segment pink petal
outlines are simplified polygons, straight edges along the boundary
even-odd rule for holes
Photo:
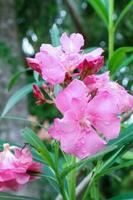
[[[61,149],[65,152],[76,156],[80,158],[84,158],[91,155],[95,154],[98,151],[103,149],[106,143],[105,141],[101,139],[91,127],[85,129],[80,125],[79,120],[76,115],[76,114],[70,111],[68,111],[67,113],[66,111],[64,118],[61,120],[56,121],[56,126],[55,123],[53,127],[52,128],[52,132],[50,128],[50,132],[49,132],[52,137],[59,140],[61,144]]]
[[[75,98],[81,99],[83,101],[87,100],[87,89],[83,82],[79,80],[75,80],[77,79],[74,80],[63,90],[58,94],[56,98],[55,103],[58,109],[63,113],[65,112],[72,107],[72,99]]]
[[[54,57],[48,54],[43,54],[43,60],[44,62],[40,65],[41,67],[42,72],[42,76],[44,79],[45,80],[49,83],[53,85],[60,83],[62,83],[64,81],[65,75],[65,69],[64,71],[63,67],[58,60]]]
[[[99,91],[99,89],[103,89],[103,87],[104,87],[108,84],[110,79],[109,78],[109,73],[108,71],[104,73],[99,75],[90,75],[85,78],[84,81],[85,84],[89,90],[89,94],[90,93],[98,89]]]
[[[84,40],[82,35],[78,33],[77,34],[73,33],[69,38],[66,33],[63,33],[60,39],[60,40],[62,47],[63,51],[65,51],[65,53],[71,53],[75,52],[75,53],[80,51],[81,48],[84,44]]]
[[[104,92],[99,95],[95,96],[89,103],[87,108],[87,112],[89,116],[89,119],[93,126],[97,129],[99,133],[101,133],[109,140],[115,138],[119,135],[120,127],[120,120],[117,116],[118,112],[118,108],[113,101],[113,99],[111,95],[107,92]]]
[[[35,58],[26,58],[27,63],[30,68],[31,66],[31,68],[39,73],[41,73],[40,64],[39,66],[39,61]]]

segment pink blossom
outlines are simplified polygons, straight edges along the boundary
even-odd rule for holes
[[[28,148],[21,149],[17,147],[10,147],[10,145],[8,144],[4,144],[4,149],[1,153],[0,151],[0,191],[6,191],[11,190],[16,191],[18,190],[24,185],[28,182],[33,179],[36,179],[31,175],[32,173],[33,172],[40,172],[41,168],[41,164],[36,162],[33,162],[31,153]],[[14,153],[12,152],[13,150],[14,152]]]
[[[110,80],[109,76],[109,72],[108,71],[104,73],[99,75],[90,75],[88,76],[83,80],[88,89],[88,92],[91,93],[97,90],[97,89],[101,89],[105,87],[109,82]]]
[[[66,74],[68,73],[72,74],[75,69],[79,67],[81,74],[85,71],[93,73],[99,70],[99,69],[103,64],[103,58],[101,55],[103,51],[101,48],[99,48],[87,54],[83,54],[81,50],[81,48],[84,44],[84,40],[82,35],[78,33],[74,33],[69,36],[68,37],[66,33],[63,33],[60,39],[61,45],[57,47],[53,47],[52,45],[48,44],[42,44],[40,48],[40,52],[36,53],[35,58],[27,58],[27,62],[30,67],[34,70],[40,73],[40,74],[44,80],[53,85],[63,83],[65,79]]]
[[[118,109],[118,113],[121,114],[121,113],[129,111],[133,106],[133,97],[129,94],[127,92],[124,88],[117,83],[109,80],[109,72],[106,72],[100,75],[93,75],[89,76],[84,79],[84,83],[86,84],[89,93],[92,93],[96,92],[98,94],[103,92],[106,91],[112,96],[113,100],[113,101],[116,105]]]
[[[98,48],[88,53],[83,55],[82,61],[79,65],[78,67],[80,71],[81,76],[82,76],[84,79],[86,75],[94,74],[94,73],[98,72],[101,67],[103,66],[104,62],[104,58],[101,54],[103,53],[103,49],[102,48]]]
[[[81,48],[84,44],[84,40],[82,35],[78,33],[77,34],[75,33],[71,34],[69,38],[66,33],[63,33],[60,39],[61,45],[63,51],[68,54],[71,53],[79,53],[81,49]]]
[[[56,102],[57,106],[64,114],[64,119],[55,119],[54,124],[49,130],[50,135],[54,138],[60,141],[62,150],[66,152],[74,155],[80,158],[84,158],[91,155],[96,153],[98,151],[103,149],[106,143],[106,141],[114,138],[118,136],[120,129],[120,120],[117,116],[117,108],[113,101],[112,96],[108,92],[104,92],[96,96],[91,100],[87,97],[85,97],[86,92],[85,85],[80,81],[73,81],[70,86],[67,87],[64,91],[59,94],[59,99],[57,96]],[[75,85],[75,90],[68,95],[68,92],[74,89],[74,83]],[[99,135],[103,134],[106,140],[102,139]],[[78,90],[76,94],[76,86]],[[61,98],[64,100],[61,102]],[[63,104],[65,105],[63,108]],[[58,104],[61,103],[61,105]],[[78,88],[77,86],[78,83]]]
[[[63,113],[70,109],[71,109],[72,105],[72,100],[73,98],[77,98],[81,100],[86,102],[89,98],[90,97],[87,97],[88,92],[87,88],[83,82],[79,80],[76,79],[72,81],[65,89],[60,92],[59,93],[56,98],[55,101],[55,103],[58,109]]]
[[[72,34],[71,33],[70,38],[64,33],[60,38],[61,42],[61,46],[55,47],[49,44],[42,44],[40,50],[40,52],[35,55],[35,58],[27,58],[28,65],[36,71],[40,73],[44,80],[53,85],[61,83],[65,80],[65,76],[67,72],[72,72],[81,61],[81,56],[79,53],[81,46],[83,46],[84,42],[82,35],[78,34]]]

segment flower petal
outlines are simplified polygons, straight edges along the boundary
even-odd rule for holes
[[[71,34],[69,38],[66,33],[63,33],[60,39],[61,44],[62,48],[65,53],[78,53],[83,45],[84,45],[84,40],[82,35],[78,33],[77,34],[75,33]]]
[[[82,81],[78,80],[74,79],[76,80],[74,80],[63,90],[58,94],[56,98],[55,103],[58,109],[63,113],[70,109],[72,106],[72,99],[74,98],[81,99],[83,101],[87,101],[88,97],[87,99],[87,89],[85,85]]]
[[[113,98],[108,92],[104,92],[99,95],[95,96],[89,103],[87,108],[87,112],[89,116],[89,119],[93,126],[101,133],[105,136],[107,140],[109,140],[115,138],[119,135],[120,127],[120,120],[117,115],[118,113],[118,109],[116,105],[113,100]]]

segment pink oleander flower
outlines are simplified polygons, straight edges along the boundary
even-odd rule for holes
[[[59,97],[58,95],[55,102],[58,108],[64,115],[63,119],[54,119],[54,125],[49,128],[49,133],[52,137],[60,142],[62,150],[67,153],[72,154],[82,159],[86,157],[94,154],[105,147],[107,139],[108,140],[115,138],[119,135],[120,127],[120,120],[117,115],[118,110],[115,104],[114,104],[112,96],[107,92],[103,92],[91,99],[87,94],[88,89],[87,88],[82,81],[74,80],[69,86],[59,93]],[[102,133],[103,137],[100,137]]]
[[[30,67],[34,70],[38,72],[39,72],[43,79],[52,85],[63,83],[67,74],[72,74],[74,70],[78,68],[79,69],[81,74],[85,72],[86,70],[88,75],[88,71],[91,71],[91,74],[99,70],[100,68],[103,64],[103,56],[101,56],[103,49],[99,48],[87,54],[83,54],[81,50],[81,48],[84,44],[84,40],[82,35],[78,33],[74,33],[69,36],[68,37],[66,33],[63,33],[60,39],[60,43],[61,45],[57,47],[53,47],[52,45],[48,44],[42,44],[40,50],[40,52],[36,53],[35,58],[27,58],[27,62]]]
[[[117,105],[119,114],[129,111],[133,106],[133,96],[132,96],[129,94],[127,92],[122,86],[115,82],[111,81],[110,80],[109,76],[109,72],[106,72],[100,75],[91,75],[87,77],[84,79],[84,83],[85,83],[88,89],[89,94],[97,93],[98,94],[103,92],[106,91],[112,96],[113,100],[113,102]]]
[[[21,149],[17,147],[11,146],[11,148],[9,144],[5,144],[3,145],[4,149],[1,153],[0,151],[0,191],[6,191],[11,190],[16,191],[22,188],[25,184],[31,180],[35,179],[35,176],[32,175],[32,172],[40,172],[41,170],[41,164],[33,161],[31,153],[28,148]]]
[[[72,81],[64,90],[60,91],[55,100],[56,107],[63,113],[70,109],[71,109],[72,105],[72,103],[71,103],[73,98],[76,98],[82,101],[85,100],[83,101],[87,102],[89,98],[88,93],[87,87],[85,85],[82,81],[76,79]]]
[[[82,61],[78,67],[79,71],[80,69],[81,78],[83,79],[88,75],[94,74],[98,72],[103,65],[104,63],[104,57],[102,56],[103,50],[102,48],[98,48],[88,53],[83,55]]]

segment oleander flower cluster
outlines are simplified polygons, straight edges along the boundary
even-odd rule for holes
[[[33,161],[32,159],[32,155],[29,149],[26,147],[22,149],[15,146],[11,146],[7,143],[6,143],[2,146],[4,146],[4,150],[0,152],[0,191],[10,191],[8,190],[16,191],[22,188],[25,184],[31,180],[37,179],[35,178],[37,177],[33,176],[33,173],[39,173],[41,170],[41,164]]]
[[[109,71],[102,73],[99,72],[104,63],[103,50],[102,48],[98,48],[85,54],[82,48],[84,44],[84,40],[82,35],[78,33],[74,33],[69,36],[65,33],[63,33],[60,39],[60,44],[57,48],[49,44],[42,44],[40,51],[36,53],[35,58],[27,58],[28,65],[34,70],[38,72],[44,81],[42,87],[49,96],[49,98],[45,96],[37,85],[33,85],[33,91],[38,104],[46,103],[54,103],[55,105],[62,114],[62,119],[56,118],[53,124],[48,131],[51,137],[60,142],[61,149],[65,152],[76,156],[81,159],[88,157],[105,148],[109,140],[111,140],[119,136],[120,128],[120,115],[130,110],[133,106],[133,97],[121,86],[116,82],[110,80]],[[58,86],[60,90],[56,95],[55,89]]]

